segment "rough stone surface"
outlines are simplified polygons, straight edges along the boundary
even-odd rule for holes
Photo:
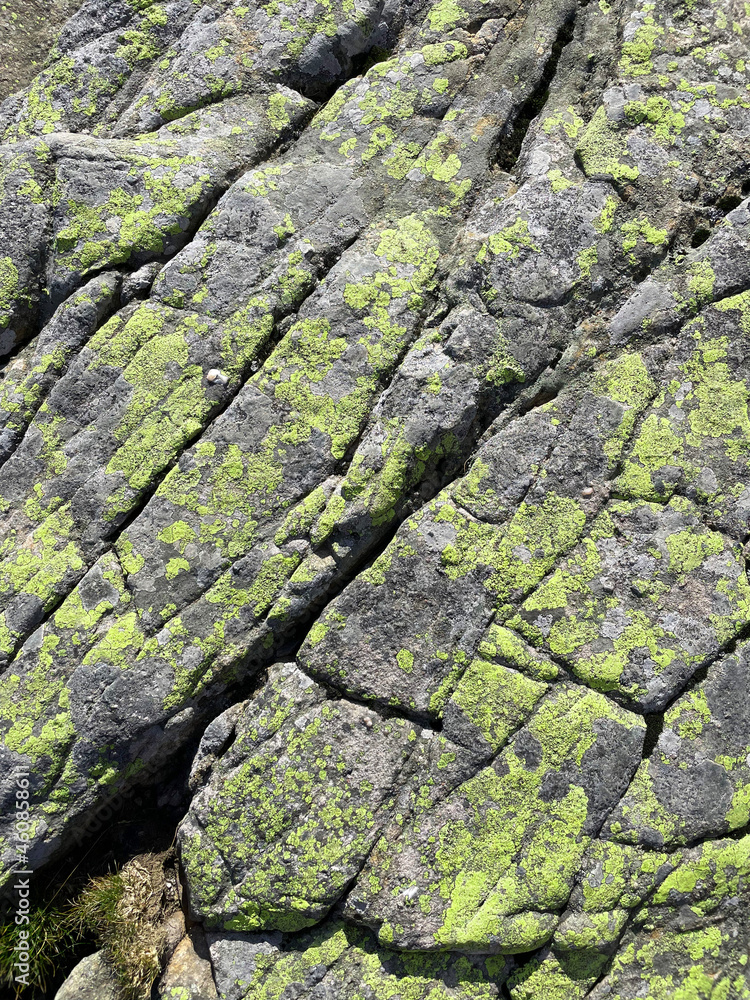
[[[201,928],[195,927],[180,941],[171,957],[158,986],[158,993],[160,1000],[217,1000],[218,996],[214,982],[207,944]]]
[[[123,1000],[123,994],[114,977],[104,961],[100,952],[96,952],[80,961],[55,995],[55,1000]]]
[[[10,94],[27,85],[40,70],[57,34],[66,21],[80,5],[80,0],[13,0],[13,3],[4,3],[0,9],[0,28],[2,32],[0,43],[0,99],[4,100]]]
[[[38,68],[0,106],[0,842],[5,893],[19,864],[13,830],[16,771],[29,772],[29,865],[63,867],[112,804],[144,784],[190,793],[177,834],[191,937],[178,946],[160,987],[173,1000],[216,994],[224,1000],[750,1000],[750,585],[747,574],[750,503],[750,8],[741,0],[269,0],[83,0]],[[46,44],[27,23],[7,44],[14,53]]]

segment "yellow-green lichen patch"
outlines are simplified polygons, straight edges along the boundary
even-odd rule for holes
[[[341,459],[369,413],[371,401],[381,379],[392,370],[409,335],[407,326],[394,321],[394,314],[402,318],[408,299],[430,288],[439,252],[434,238],[420,218],[411,215],[373,234],[371,272],[356,282],[343,282],[343,307],[351,311],[353,321],[347,328],[348,337],[337,335],[326,318],[299,319],[279,344],[251,384],[273,399],[277,418],[251,452],[233,444],[223,448],[223,456],[197,448],[190,472],[174,469],[160,487],[157,495],[200,516],[200,539],[223,548],[229,557],[248,550],[260,518],[279,512],[285,497],[276,494],[284,480],[284,467],[317,435],[328,436],[331,459]],[[353,349],[364,354],[350,391],[341,396],[327,394],[345,369],[350,373],[348,357]],[[324,519],[320,531],[329,527]]]
[[[750,815],[750,771],[747,754],[750,749],[743,712],[744,693],[750,682],[750,669],[742,646],[739,653],[724,658],[712,665],[706,678],[679,698],[665,713],[662,734],[649,759],[642,762],[627,792],[608,821],[607,834],[618,841],[663,846],[681,845],[724,834],[747,825]]]
[[[336,919],[295,938],[293,950],[261,952],[256,956],[250,980],[242,985],[244,1000],[276,1000],[290,991],[300,989],[314,975],[317,986],[338,996],[350,990],[352,983],[365,990],[369,1000],[495,1000],[499,983],[507,976],[507,964],[502,958],[399,952],[376,946],[368,931]]]
[[[368,923],[382,924],[380,938],[390,937],[395,944],[420,941],[420,947],[438,946],[445,949],[510,953],[532,950],[551,938],[589,840],[586,832],[595,822],[591,804],[592,786],[589,768],[598,768],[597,742],[607,726],[616,741],[620,758],[642,741],[644,726],[641,720],[594,693],[565,685],[543,698],[529,722],[491,764],[441,802],[406,826],[387,852],[377,849],[355,888],[354,904]],[[413,902],[422,893],[428,897],[424,908],[416,907]]]
[[[602,691],[619,690],[641,705],[662,704],[718,646],[735,636],[750,607],[750,589],[740,561],[739,549],[729,538],[706,528],[697,510],[687,501],[674,499],[665,509],[653,504],[616,502],[604,510],[576,550],[524,604],[522,613],[509,624],[566,661],[580,679]],[[691,625],[698,607],[704,623],[698,631]],[[690,605],[684,603],[685,588],[691,594]]]
[[[433,32],[449,32],[467,18],[467,13],[456,0],[440,0],[431,7],[426,17],[430,28]]]
[[[92,641],[98,624],[121,602],[125,601],[124,583],[115,558],[108,554],[100,560],[82,584],[72,592],[38,634],[40,640],[24,646],[4,675],[0,698],[0,727],[3,743],[8,750],[20,755],[24,765],[37,772],[41,782],[40,793],[45,799],[43,809],[49,813],[61,808],[70,796],[64,779],[69,753],[76,737],[71,710],[71,692],[67,683],[81,656]]]
[[[675,491],[684,492],[708,507],[712,514],[732,518],[738,496],[742,491],[750,458],[750,387],[730,352],[738,320],[734,312],[709,311],[714,336],[706,336],[704,318],[695,319],[684,331],[679,360],[668,368],[665,392],[654,401],[616,483],[617,491],[627,496],[666,501]]]
[[[74,537],[74,527],[70,512],[70,505],[66,504],[54,512],[41,514],[41,522],[28,536],[22,546],[6,546],[10,551],[0,565],[0,586],[5,595],[26,595],[37,598],[43,608],[47,609],[57,603],[63,592],[80,579],[86,569],[85,561],[80,545]]]
[[[668,147],[674,144],[685,126],[685,117],[680,111],[674,111],[670,101],[664,96],[652,96],[643,102],[639,101],[631,102],[625,105],[625,112],[630,121],[636,124],[643,124],[649,129],[660,144]]]
[[[680,819],[656,793],[652,774],[659,766],[658,756],[656,760],[647,760],[642,762],[628,789],[625,800],[619,804],[608,826],[609,835],[616,840],[628,843],[637,843],[644,840],[649,846],[667,846],[685,841],[680,836]]]
[[[508,260],[514,260],[520,256],[523,251],[540,252],[538,247],[534,242],[529,232],[528,222],[522,218],[518,218],[515,222],[496,233],[489,236],[482,246],[475,259],[480,263],[486,261],[488,253],[495,256],[506,255]]]
[[[429,66],[435,66],[445,64],[461,58],[466,58],[468,51],[465,45],[459,42],[449,41],[448,42],[425,45],[421,50],[425,63]]]
[[[542,125],[542,129],[546,135],[552,135],[556,130],[561,129],[569,139],[575,139],[584,125],[584,120],[578,116],[573,106],[569,105],[566,109],[551,115],[545,118]]]
[[[639,254],[631,253],[638,246],[640,241],[650,246],[657,247],[664,246],[668,240],[668,230],[660,229],[652,225],[645,215],[640,219],[635,219],[625,222],[620,226],[620,230],[623,235],[622,248],[628,255],[629,261],[634,264],[638,263],[643,257],[648,248],[642,246]]]
[[[201,203],[210,184],[208,168],[197,156],[177,157],[168,143],[161,151],[144,149],[142,155],[133,155],[127,176],[129,189],[113,187],[106,202],[94,205],[62,196],[60,212],[62,224],[55,235],[55,248],[60,266],[85,273],[126,261],[133,255],[150,256],[163,254],[167,238],[181,234],[180,222],[188,219]]]
[[[18,365],[7,370],[0,389],[0,409],[4,414],[6,432],[20,436],[31,422],[50,389],[63,372],[70,358],[92,332],[115,298],[117,286],[114,276],[105,275],[93,280],[63,303],[48,327],[48,335],[39,342],[30,360],[30,367]],[[3,311],[2,296],[0,292],[0,317]],[[71,328],[76,331],[71,341],[69,333]],[[0,287],[3,264],[0,259]]]
[[[279,602],[273,607],[279,595],[301,561],[298,552],[286,557],[269,545],[260,545],[258,554],[260,558],[256,571],[248,581],[238,580],[231,570],[224,572],[205,593],[196,605],[169,619],[163,635],[145,640],[138,658],[156,657],[168,665],[174,674],[171,689],[164,701],[164,709],[172,709],[201,694],[241,651],[239,645],[230,641],[228,634],[241,615],[246,626],[260,622],[270,613],[279,615]],[[165,574],[168,580],[182,572],[190,572],[192,568],[189,561],[177,558],[167,561]],[[201,615],[207,615],[210,623],[208,635]]]
[[[684,1000],[746,1000],[750,996],[745,971],[748,962],[747,941],[740,929],[743,923],[742,909],[747,895],[747,847],[744,841],[708,843],[695,852],[689,852],[657,890],[648,908],[644,908],[635,933],[629,934],[613,960],[609,976],[610,995],[617,1000],[637,995]],[[678,912],[691,914],[688,922],[676,918]]]
[[[580,272],[582,278],[590,278],[592,269],[598,262],[598,250],[595,245],[591,247],[586,248],[577,255],[576,259]]]
[[[201,431],[212,412],[220,403],[206,381],[203,366],[190,362],[191,346],[215,333],[207,323],[188,313],[183,313],[164,331],[144,344],[124,371],[122,377],[133,389],[126,411],[112,433],[119,446],[106,466],[109,474],[122,473],[134,494],[132,498],[111,498],[110,507],[118,514],[125,512],[145,487],[181,452],[185,445]],[[244,308],[245,315],[242,320],[236,312],[225,325],[221,337],[221,349],[216,358],[227,378],[236,378],[267,341],[273,327],[272,317],[263,313],[264,302],[252,298]]]
[[[480,737],[480,744],[485,744],[494,753],[504,745],[512,733],[524,722],[547,689],[546,685],[537,682],[500,664],[477,659],[470,664],[460,681],[444,712],[444,731],[450,738],[455,728],[457,733],[453,738],[458,742],[465,742],[476,734]]]
[[[619,68],[624,77],[637,77],[650,74],[653,70],[652,58],[658,40],[664,33],[664,28],[657,24],[653,15],[655,4],[643,4],[645,15],[636,30],[632,40],[623,43]]]
[[[307,537],[318,516],[323,512],[327,499],[327,490],[320,485],[298,504],[290,510],[274,537],[275,543],[280,546],[293,538],[303,538]]]
[[[606,956],[599,955],[591,956],[559,956],[553,953],[548,953],[543,957],[530,959],[510,976],[507,986],[511,1000],[583,1000],[588,990],[598,979],[607,961]]]
[[[441,559],[444,571],[450,578],[457,579],[477,569],[490,570],[485,585],[500,606],[513,596],[528,593],[552,566],[556,557],[573,545],[583,529],[586,518],[580,504],[572,499],[561,497],[550,491],[539,504],[522,503],[508,523],[499,528],[471,520],[446,502],[435,513],[436,523],[449,522],[458,530],[455,539],[442,550]]]
[[[327,676],[344,691],[439,715],[474,653],[474,641],[466,648],[458,637],[486,627],[495,609],[530,592],[563,552],[574,545],[587,520],[580,503],[549,491],[540,503],[522,504],[505,525],[478,522],[442,495],[407,522],[391,544],[332,606],[343,618],[318,647],[304,646],[301,655],[314,676]],[[385,613],[382,601],[398,608],[408,581],[421,572],[419,559],[428,553],[431,584],[418,616],[386,644],[371,650],[372,661],[362,661],[361,650],[352,658],[348,645],[357,634],[357,623],[367,619],[366,632],[371,631],[370,616]],[[525,655],[522,642],[514,653],[533,677],[556,673],[542,656]],[[392,668],[401,647],[414,655],[412,672]],[[448,637],[454,630],[457,637],[452,650]],[[376,591],[385,584],[384,594]]]
[[[442,200],[443,190],[450,195],[450,206],[455,207],[462,201],[472,187],[471,177],[466,177],[462,180],[455,179],[462,169],[462,161],[458,154],[462,150],[459,142],[447,133],[441,132],[427,144],[414,165],[424,176],[445,185],[445,189],[440,189],[435,195]],[[445,208],[437,211],[449,211]]]
[[[657,386],[639,355],[634,352],[627,352],[606,364],[594,373],[592,389],[597,396],[610,399],[622,405],[622,414],[616,432],[607,436],[603,446],[610,468],[614,468],[620,460],[624,449],[633,432],[637,419],[657,392]]]
[[[125,670],[133,664],[144,642],[145,637],[139,622],[137,612],[133,611],[128,612],[115,618],[98,643],[84,656],[83,663],[92,665],[103,662]]]
[[[23,674],[13,671],[5,675],[3,693],[0,703],[0,721],[3,726],[3,743],[7,750],[25,757],[34,764],[41,760],[45,766],[44,782],[47,789],[52,786],[62,769],[76,732],[69,711],[70,694],[64,679],[50,676],[51,658],[54,654],[56,642],[48,640],[31,673]]]
[[[588,913],[607,913],[621,909],[631,910],[642,903],[661,879],[673,869],[679,859],[665,853],[622,844],[605,840],[597,840],[592,843],[581,864],[581,911]]]
[[[555,680],[559,675],[559,668],[550,660],[539,653],[539,651],[528,645],[514,631],[497,623],[492,623],[478,645],[478,652],[483,658],[494,660],[523,673],[537,681],[547,682]]]
[[[678,856],[674,871],[665,878],[654,894],[652,901],[654,906],[671,905],[676,907],[688,901],[695,914],[708,915],[717,910],[723,901],[736,898],[743,889],[747,889],[750,876],[750,836],[745,836],[740,839],[708,842],[690,852],[684,852],[682,857]]]
[[[299,929],[318,921],[337,900],[361,864],[390,809],[394,780],[412,752],[411,726],[402,720],[374,721],[365,710],[344,702],[323,703],[282,728],[264,744],[239,756],[201,807],[201,825],[192,824],[183,839],[183,856],[196,908],[210,924],[241,930]],[[378,783],[373,781],[373,759],[377,759]],[[222,860],[230,858],[232,876]]]
[[[122,370],[126,368],[141,349],[152,339],[164,333],[175,312],[169,308],[143,303],[126,319],[120,314],[113,317],[98,330],[90,340],[87,353],[91,354],[90,369],[95,372],[102,367],[109,367]]]
[[[330,499],[326,510],[316,525],[312,537],[313,544],[317,545],[332,535],[337,524],[351,515],[352,510],[366,511],[375,527],[380,527],[392,521],[400,504],[412,488],[424,478],[425,471],[456,450],[457,442],[452,432],[444,433],[434,446],[413,444],[409,442],[406,430],[409,418],[399,416],[388,419],[376,432],[381,441],[378,454],[372,455],[371,437],[367,437],[355,455],[337,494]]]
[[[619,203],[617,198],[608,194],[604,209],[595,220],[593,224],[596,231],[601,234],[605,234],[611,230],[615,214]]]
[[[618,183],[622,183],[636,180],[639,174],[638,168],[628,162],[629,156],[627,148],[616,127],[610,123],[604,106],[598,109],[581,136],[577,148],[577,152],[584,170],[588,177],[608,177]]]
[[[15,303],[20,290],[18,270],[10,256],[0,257],[0,330],[9,324],[11,316],[11,310]]]
[[[76,76],[74,60],[68,55],[57,59],[53,65],[38,75],[32,83],[25,100],[25,107],[17,122],[8,128],[3,137],[3,142],[13,142],[35,134],[46,135],[59,129],[64,115],[64,104],[61,97],[65,90],[75,85]]]

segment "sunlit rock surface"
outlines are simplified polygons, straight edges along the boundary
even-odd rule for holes
[[[64,860],[106,802],[140,784],[166,784],[175,759],[194,749],[190,807],[177,832],[190,919],[201,924],[221,1000],[667,1000],[750,999],[750,590],[745,563],[750,499],[750,11],[741,1],[311,0],[245,5],[224,0],[83,0],[31,83],[0,104],[0,462],[0,753],[4,786],[3,885],[13,883],[13,769],[30,772],[33,867]]]

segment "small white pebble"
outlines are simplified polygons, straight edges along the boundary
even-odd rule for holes
[[[212,384],[216,383],[222,385],[226,385],[230,379],[219,369],[211,369],[206,376],[208,382]]]
[[[371,729],[373,725],[371,718],[366,716],[362,719],[363,724],[366,728]]]
[[[581,493],[582,497],[589,497],[593,495],[594,491],[593,487],[590,486],[583,489]]]

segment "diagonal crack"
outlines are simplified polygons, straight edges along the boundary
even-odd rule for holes
[[[529,96],[520,108],[505,133],[500,139],[495,162],[498,168],[508,173],[512,172],[519,157],[524,139],[532,123],[542,111],[547,101],[551,85],[556,75],[561,55],[572,39],[576,23],[577,8],[574,8],[568,19],[564,21],[559,29],[540,79]]]

